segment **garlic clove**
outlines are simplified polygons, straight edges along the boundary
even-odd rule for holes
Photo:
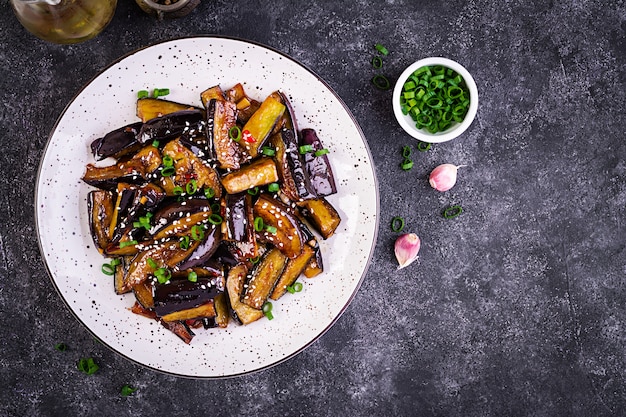
[[[458,168],[462,167],[465,165],[457,166],[450,164],[441,164],[434,169],[431,173],[429,177],[429,182],[432,187],[437,190],[442,192],[446,191],[450,189],[455,185],[457,178],[457,174]]]
[[[419,237],[413,233],[401,235],[395,242],[395,255],[399,265],[397,269],[401,269],[409,265],[416,260],[421,244]]]

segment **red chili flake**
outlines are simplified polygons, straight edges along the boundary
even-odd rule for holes
[[[257,142],[256,141],[254,137],[253,137],[249,131],[250,130],[244,130],[242,133],[242,137],[246,142],[251,143]]]

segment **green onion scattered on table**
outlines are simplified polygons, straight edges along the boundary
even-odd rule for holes
[[[454,205],[447,208],[443,211],[443,217],[447,219],[450,219],[456,217],[462,213],[463,211],[462,207],[459,205]]]
[[[410,75],[404,83],[400,97],[400,102],[403,114],[410,115],[415,122],[417,128],[426,130],[431,133],[442,132],[451,127],[454,122],[461,123],[468,111],[470,100],[469,91],[460,75],[453,70],[440,65],[434,66],[425,66],[418,69]]]

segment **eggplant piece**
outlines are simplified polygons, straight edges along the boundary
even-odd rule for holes
[[[253,308],[241,302],[240,298],[243,290],[248,269],[244,264],[240,264],[230,269],[226,283],[226,287],[230,304],[235,320],[244,325],[249,324],[262,318],[264,314],[261,310]]]
[[[247,277],[243,292],[240,297],[241,302],[255,309],[261,309],[274,289],[287,263],[288,259],[278,248],[273,248],[264,254],[260,261],[254,266],[251,272]]]
[[[217,85],[209,88],[202,92],[200,96],[203,105],[206,109],[209,103],[212,99],[225,100],[227,99],[226,95],[221,86]]]
[[[259,236],[262,241],[271,243],[275,246],[286,256],[291,259],[295,258],[301,253],[304,241],[300,224],[297,218],[289,209],[285,204],[269,196],[262,194],[257,200],[253,208],[255,217],[262,217],[264,225],[275,228],[275,233],[265,230],[258,232]]]
[[[238,83],[226,91],[224,95],[225,99],[231,102],[236,103],[247,97],[247,96],[244,89],[242,83]]]
[[[159,320],[155,312],[152,310],[144,308],[139,302],[136,301],[130,309],[133,313],[144,316],[144,317],[152,319]]]
[[[115,267],[113,276],[115,293],[119,295],[127,293],[132,290],[124,286],[124,278],[128,272],[128,268],[132,259],[132,256],[121,256],[115,259],[120,261]]]
[[[237,247],[244,258],[255,258],[258,254],[256,235],[254,228],[254,220],[252,200],[252,196],[247,193],[241,193],[237,194],[227,194],[225,198],[226,209],[225,224],[226,234],[225,239],[229,240]]]
[[[198,244],[198,246],[191,251],[188,257],[181,262],[177,267],[178,270],[186,270],[192,268],[206,266],[221,243],[221,227],[213,226],[209,232],[205,232],[205,237],[203,241]]]
[[[307,200],[297,203],[301,210],[302,215],[306,218],[315,229],[325,240],[332,236],[341,222],[341,218],[336,210],[323,196],[322,198]]]
[[[83,181],[90,185],[103,189],[113,190],[121,182],[136,184],[142,184],[148,181],[149,174],[153,173],[162,163],[161,157],[158,149],[151,146],[146,146],[137,152],[131,159],[122,161],[112,166],[98,167],[92,164],[87,164],[85,173],[83,177]]]
[[[174,200],[159,207],[152,217],[152,221],[154,225],[150,231],[153,236],[169,224],[175,220],[179,220],[189,215],[199,212],[211,212],[210,203],[207,199],[193,198],[195,199],[187,199],[182,201]]]
[[[305,169],[305,164],[302,156],[299,151],[297,136],[292,129],[286,129],[284,128],[271,138],[276,150],[276,157],[279,174],[281,178],[281,189],[288,198],[293,201],[297,201],[316,198],[317,195],[311,183],[308,175]]]
[[[160,320],[160,323],[166,328],[171,331],[187,344],[191,344],[190,343],[195,335],[186,323],[182,321],[175,321],[171,322]]]
[[[156,206],[165,198],[165,194],[161,188],[151,183],[141,187],[136,187],[130,184],[120,183],[117,189],[117,199],[110,227],[110,243],[105,251],[109,254],[129,254],[129,251],[116,252],[116,247],[121,242],[125,240],[136,240],[132,233],[138,231],[134,227],[134,223],[140,216]]]
[[[293,259],[289,259],[285,267],[270,296],[270,299],[277,300],[284,295],[287,290],[287,287],[294,284],[305,269],[315,254],[314,249],[308,245],[304,245],[301,254]]]
[[[237,114],[237,121],[239,125],[245,125],[249,121],[252,116],[261,106],[261,102],[247,97],[245,97],[237,102],[236,106],[238,111]]]
[[[337,192],[335,181],[330,162],[327,155],[315,156],[315,152],[324,149],[322,143],[314,129],[304,129],[301,131],[300,142],[301,145],[309,145],[313,147],[313,151],[304,154],[304,162],[306,171],[312,186],[318,197],[328,196]]]
[[[154,295],[153,293],[154,289],[154,285],[149,279],[143,282],[132,286],[132,290],[135,296],[137,302],[144,308],[149,310],[154,308]]]
[[[172,269],[189,256],[190,253],[195,249],[195,245],[190,246],[190,248],[186,250],[181,249],[177,243],[167,242],[166,243],[149,245],[148,249],[139,252],[132,260],[124,280],[124,289],[129,288],[144,282],[154,273],[154,269],[147,260],[150,259],[160,267]]]
[[[198,278],[196,282],[189,281],[187,278],[172,280],[165,284],[157,284],[154,288],[154,309],[159,317],[164,317],[172,313],[196,308],[212,301],[215,296],[221,292],[213,283],[213,279],[208,277]],[[168,321],[185,319],[172,319],[168,318]],[[186,317],[190,319],[196,317]]]
[[[172,279],[184,278],[188,278],[190,272],[196,273],[196,276],[200,278],[214,278],[214,284],[223,290],[225,279],[225,267],[218,260],[212,259],[207,260],[200,266],[195,266],[184,269],[177,265],[175,272],[174,270],[172,274]]]
[[[92,153],[96,160],[101,160],[110,157],[118,159],[123,156],[134,153],[143,146],[138,142],[137,137],[143,123],[141,122],[135,122],[111,131],[104,136],[93,141],[90,146]]]
[[[109,228],[114,214],[115,208],[114,196],[112,192],[103,190],[95,190],[89,192],[87,198],[90,233],[97,249],[100,253],[104,253],[108,244],[110,239],[109,234]]]
[[[246,261],[246,257],[240,254],[240,251],[238,247],[234,246],[233,242],[228,242],[223,239],[221,243],[218,247],[214,254],[213,258],[221,264],[227,268],[231,268],[237,265]]]
[[[312,278],[322,273],[323,271],[323,261],[322,257],[321,250],[316,240],[314,244],[308,243],[314,249],[314,255],[309,261],[303,272],[304,275],[308,278]]]
[[[236,194],[258,186],[266,185],[279,180],[278,173],[275,162],[272,158],[259,158],[250,164],[242,167],[238,170],[228,174],[222,177],[221,182],[228,194]]]
[[[204,132],[205,116],[204,111],[200,110],[182,110],[146,121],[142,126],[137,136],[139,142],[144,144],[157,140],[165,142],[178,137],[185,133],[192,135],[196,133]]]
[[[221,293],[216,295],[214,299],[214,303],[216,314],[214,322],[217,327],[224,328],[228,327],[229,319],[229,312],[228,299],[225,293]]]
[[[243,144],[247,150],[251,158],[255,158],[258,154],[258,151],[269,137],[285,110],[285,105],[274,97],[268,96],[245,124],[242,130],[244,134],[242,140]]]
[[[144,123],[155,118],[164,116],[173,113],[186,110],[197,110],[201,111],[203,110],[194,106],[157,98],[147,97],[146,98],[138,99],[136,105],[136,114],[142,121]]]
[[[193,227],[197,225],[204,227],[208,220],[211,214],[210,210],[208,211],[200,211],[180,219],[176,219],[159,230],[153,237],[156,242],[162,239],[168,239],[188,235]]]
[[[214,300],[209,300],[209,301],[199,306],[183,310],[173,312],[162,316],[162,320],[168,322],[207,318],[211,318],[215,317],[216,313],[214,304]]]
[[[209,165],[194,154],[178,140],[174,140],[167,143],[164,147],[162,151],[163,156],[170,156],[174,162],[175,175],[160,178],[160,183],[168,196],[175,196],[174,191],[175,187],[180,187],[185,191],[187,183],[193,179],[196,183],[196,187],[198,190],[209,187],[213,189],[215,193],[215,198],[220,198],[222,193],[222,189],[218,173]]]
[[[236,115],[237,111],[235,103],[223,100],[211,99],[207,106],[207,116],[206,133],[211,151],[218,163],[218,167],[225,170],[236,170],[240,168],[240,163],[247,159],[247,152],[237,142],[230,139],[229,132],[231,128],[236,127],[237,117]]]
[[[120,182],[132,184],[142,184],[146,182],[146,172],[145,168],[140,160],[132,160],[119,163],[111,166],[99,167],[92,164],[87,164],[85,173],[82,179],[85,183],[98,188],[106,190],[114,190]]]

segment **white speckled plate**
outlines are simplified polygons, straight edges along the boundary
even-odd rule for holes
[[[222,37],[193,37],[169,41],[145,48],[128,55],[111,65],[80,91],[61,116],[49,139],[39,170],[36,193],[36,218],[41,250],[54,285],[73,313],[98,339],[128,359],[163,372],[186,377],[213,378],[238,375],[262,369],[278,363],[301,351],[328,330],[346,308],[358,289],[367,269],[376,241],[379,212],[378,188],[370,153],[361,130],[345,105],[326,83],[305,67],[279,52],[254,43]],[[167,99],[200,106],[199,93],[216,84],[228,88],[240,81],[251,96],[261,100],[278,88],[290,97],[300,128],[313,127],[331,152],[331,161],[338,183],[338,193],[328,198],[344,219],[334,237],[321,242],[326,272],[313,279],[300,278],[305,287],[299,294],[287,294],[274,304],[274,321],[264,319],[246,326],[231,323],[227,329],[199,329],[189,346],[155,321],[133,314],[128,310],[134,302],[133,294],[119,296],[114,293],[112,278],[101,273],[101,266],[105,261],[95,248],[89,233],[86,197],[91,188],[81,181],[85,165],[93,160],[89,147],[91,141],[113,129],[137,120],[135,116],[136,92],[143,89],[168,88],[172,91]]]

